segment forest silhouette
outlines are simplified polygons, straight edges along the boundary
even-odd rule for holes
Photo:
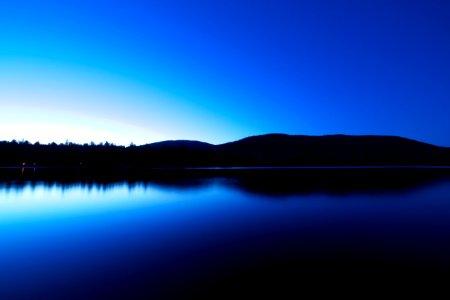
[[[224,144],[214,145],[202,142],[182,140],[166,141],[137,146],[132,144],[128,146],[118,146],[108,142],[97,144],[91,143],[82,145],[69,142],[62,144],[53,143],[49,144],[31,143],[27,141],[0,142],[0,166],[7,167],[69,167],[123,169],[136,168],[197,167],[291,167],[314,166],[450,166],[450,148],[437,146],[404,138],[392,136],[355,136],[341,135],[313,136],[274,134],[255,136]]]

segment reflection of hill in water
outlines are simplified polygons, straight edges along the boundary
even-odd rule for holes
[[[137,185],[152,186],[165,189],[184,190],[200,189],[213,184],[219,184],[246,192],[276,197],[300,194],[319,193],[333,194],[403,192],[443,180],[450,180],[450,169],[446,168],[310,168],[288,169],[244,169],[166,169],[139,171],[115,172],[99,170],[87,172],[81,169],[49,168],[31,169],[9,168],[0,170],[0,179],[3,187],[20,188],[25,186],[32,187],[37,184],[48,186],[58,185],[67,188],[80,185],[87,188],[106,189],[114,188],[116,184],[127,184],[130,189]]]
[[[287,196],[297,194],[321,193],[330,194],[373,193],[381,193],[404,192],[443,180],[450,180],[450,170],[438,169],[401,169],[393,168],[391,169],[314,169],[285,171],[279,172],[244,175],[236,179],[229,180],[228,183],[235,187],[248,192],[273,196]]]

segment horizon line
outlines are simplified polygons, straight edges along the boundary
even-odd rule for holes
[[[298,134],[276,133],[266,133],[264,134],[259,134],[246,136],[242,138],[237,139],[222,143],[215,144],[194,139],[172,139],[162,140],[140,144],[136,144],[133,142],[131,142],[127,145],[114,143],[107,140],[98,142],[91,141],[82,143],[72,142],[68,139],[64,142],[54,142],[43,143],[39,141],[34,142],[34,143],[22,138],[21,140],[14,139],[10,140],[0,140],[0,143],[15,143],[19,144],[40,145],[44,145],[51,146],[49,145],[68,146],[72,145],[79,146],[100,146],[131,147],[136,146],[136,147],[159,143],[168,142],[179,142],[183,141],[190,142],[198,142],[208,144],[215,146],[240,141],[248,138],[275,135],[293,136],[316,137],[342,136],[351,137],[392,137],[404,139],[439,147],[450,148],[450,146],[444,146],[422,141],[417,139],[410,138],[398,135],[367,134],[345,134],[341,133],[327,134],[318,135]]]

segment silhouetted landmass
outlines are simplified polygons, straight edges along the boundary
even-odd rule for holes
[[[437,146],[404,138],[391,136],[354,136],[342,135],[312,136],[277,134],[248,137],[241,140],[219,145],[214,145],[197,141],[188,141],[184,140],[159,142],[140,146],[117,146],[107,143],[98,145],[92,144],[81,145],[70,143],[58,145],[54,143],[47,145],[37,144],[31,144],[27,142],[0,142],[0,166],[19,166],[32,167],[36,166],[126,169],[180,167],[262,167],[331,166],[450,166],[450,148]]]

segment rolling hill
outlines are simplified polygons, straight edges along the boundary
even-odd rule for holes
[[[361,136],[339,135],[313,136],[277,134],[269,134],[249,137],[240,140],[218,145],[214,145],[197,141],[179,140],[158,142],[139,146],[89,145],[80,145],[70,144],[58,145],[54,144],[46,145],[11,142],[0,142],[0,166],[57,166],[118,167],[122,168],[145,167],[223,167],[296,166],[403,166],[407,165],[416,166],[450,166],[450,148],[437,146],[405,138],[392,136]]]

